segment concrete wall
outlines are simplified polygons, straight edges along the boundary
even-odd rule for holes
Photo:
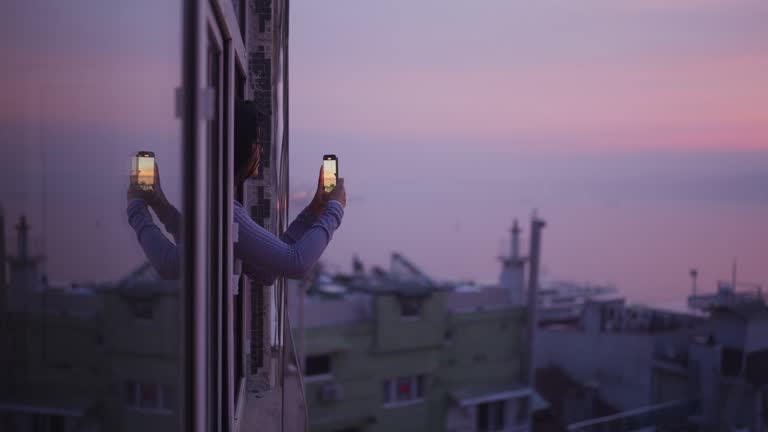
[[[445,303],[447,308],[453,312],[473,312],[478,310],[512,306],[510,303],[510,293],[507,289],[489,287],[476,292],[449,292],[445,294]]]
[[[622,410],[631,409],[649,404],[652,400],[651,383],[651,364],[653,352],[653,338],[645,334],[588,333],[575,330],[559,330],[539,329],[535,337],[536,367],[558,366],[574,379],[584,382],[594,381],[600,384],[599,395],[607,402]]]
[[[376,319],[308,328],[307,341],[344,339],[344,347],[331,354],[331,377],[320,381],[310,379],[306,384],[306,394],[310,412],[310,430],[321,431],[353,426],[361,427],[366,431],[422,431],[445,430],[452,393],[482,384],[519,382],[525,315],[521,307],[461,314],[453,314],[446,310],[443,298],[436,294],[423,305],[423,317],[418,320],[402,320],[396,299],[384,297],[377,299]],[[390,407],[384,406],[382,400],[382,384],[384,380],[401,376],[425,374],[425,399],[406,406]],[[322,401],[320,395],[323,385],[339,384],[343,391],[343,399],[338,401]],[[444,333],[449,328],[452,336],[447,340]]]
[[[0,380],[0,393],[13,394],[45,394],[48,399],[45,403],[67,405],[72,401],[82,402],[91,409],[86,415],[97,431],[140,430],[146,431],[173,430],[176,426],[176,416],[170,412],[145,412],[128,409],[125,405],[122,385],[127,380],[155,384],[178,385],[178,339],[176,330],[178,325],[177,298],[170,295],[153,299],[153,320],[138,320],[133,317],[130,305],[124,298],[115,293],[98,295],[104,306],[104,312],[95,318],[63,314],[51,314],[43,320],[36,314],[13,313],[9,318],[9,337],[10,355],[0,355],[0,367],[16,371],[12,380]]]
[[[764,319],[756,319],[750,322],[749,323],[746,330],[746,342],[745,351],[750,352],[758,351],[768,349],[768,320]]]
[[[442,345],[445,333],[444,306],[444,298],[442,294],[436,293],[430,297],[423,300],[421,306],[421,314],[417,317],[402,317],[400,304],[397,296],[377,296],[375,300],[376,332],[375,349],[380,352],[400,351],[414,349],[423,349],[427,347],[438,347]]]
[[[307,327],[314,327],[327,325],[348,323],[372,318],[373,314],[372,299],[368,296],[354,296],[350,299],[328,300],[311,301],[311,300],[306,301],[304,307],[304,325]],[[300,314],[298,301],[298,297],[296,303],[291,303],[290,311],[291,315],[291,324],[295,327],[299,325],[299,318]]]

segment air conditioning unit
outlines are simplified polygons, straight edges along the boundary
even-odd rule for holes
[[[343,387],[339,384],[326,384],[321,387],[320,392],[320,399],[323,401],[337,401],[343,399]]]

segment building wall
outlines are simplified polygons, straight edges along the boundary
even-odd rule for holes
[[[44,394],[49,400],[68,404],[71,400],[82,401],[89,407],[88,420],[99,431],[140,430],[175,430],[178,418],[171,412],[150,412],[128,408],[125,403],[123,383],[128,380],[151,384],[176,385],[179,377],[178,344],[178,302],[175,296],[162,296],[150,299],[153,311],[153,319],[135,319],[130,302],[118,294],[105,292],[97,295],[104,305],[103,312],[94,318],[60,313],[49,314],[43,319],[39,314],[18,312],[9,315],[11,355],[1,355],[0,366],[16,370],[12,380],[0,382],[0,395],[9,394],[25,395]]]
[[[401,318],[400,305],[396,296],[380,296],[376,299],[374,308],[376,327],[375,350],[382,353],[388,353],[407,350],[440,347],[443,341],[445,327],[443,298],[442,294],[437,293],[432,295],[429,299],[422,302],[421,318]]]
[[[493,383],[518,383],[521,375],[521,362],[525,315],[521,307],[456,314],[445,309],[443,295],[437,294],[428,299],[423,306],[423,316],[420,320],[402,319],[395,297],[377,296],[374,306],[375,319],[307,328],[307,355],[331,351],[332,376],[319,382],[309,377],[306,384],[306,394],[310,412],[310,429],[319,431],[356,426],[366,431],[408,431],[445,430],[453,392],[477,385]],[[424,400],[407,406],[387,407],[382,404],[382,384],[384,380],[416,374],[426,374]],[[323,385],[340,384],[343,390],[343,398],[338,401],[323,401],[320,397]],[[344,344],[338,347],[340,338]]]

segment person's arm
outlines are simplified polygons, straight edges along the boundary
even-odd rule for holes
[[[312,226],[318,219],[313,213],[309,206],[307,206],[302,210],[288,227],[285,232],[281,235],[281,239],[288,244],[295,244]]]
[[[130,225],[136,233],[138,241],[144,252],[147,258],[161,278],[172,280],[179,279],[180,275],[179,262],[179,245],[175,245],[167,239],[160,229],[154,222],[145,202],[140,199],[132,199],[129,203],[127,209],[128,220]]]
[[[171,204],[166,200],[163,204],[152,207],[161,223],[165,226],[167,232],[173,236],[174,241],[178,246],[180,239],[179,233],[181,217],[180,212]]]
[[[294,244],[301,238],[317,219],[310,207],[306,207],[294,220],[280,237],[281,240],[290,245]],[[273,273],[265,269],[255,265],[250,265],[247,272],[250,279],[260,285],[268,286],[273,284],[277,276]],[[239,204],[235,203],[235,210]]]
[[[342,205],[337,201],[329,201],[322,213],[303,234],[300,238],[292,238],[295,242],[291,244],[277,237],[253,221],[242,207],[236,205],[234,215],[235,221],[238,225],[238,240],[235,246],[235,255],[242,261],[244,273],[253,279],[261,282],[273,280],[277,275],[297,279],[305,277],[322,254],[330,241],[334,232],[340,225],[344,212]],[[286,233],[288,238],[293,234]]]
[[[324,191],[323,184],[323,166],[321,165],[318,177],[316,191],[310,204],[301,211],[290,225],[286,231],[282,234],[281,239],[289,244],[294,244],[302,237],[307,230],[309,230],[322,214],[325,209],[327,202],[331,199],[329,193]],[[335,200],[343,207],[345,206],[345,192],[339,191]],[[343,198],[344,204],[340,202]]]

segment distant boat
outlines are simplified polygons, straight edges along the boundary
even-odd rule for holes
[[[564,323],[577,321],[581,316],[584,305],[591,300],[598,299],[605,300],[618,297],[618,291],[616,287],[603,285],[579,284],[565,281],[555,281],[538,290],[538,313],[539,324]]]

